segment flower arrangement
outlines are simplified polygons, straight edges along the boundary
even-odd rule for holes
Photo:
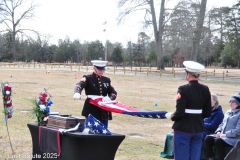
[[[53,103],[50,98],[51,98],[51,95],[47,93],[47,91],[45,88],[43,93],[42,91],[39,95],[39,98],[37,99],[30,99],[30,100],[33,104],[34,105],[32,110],[33,114],[33,116],[37,117],[37,118],[39,125],[43,126],[47,124],[48,122],[48,117],[50,112],[50,108]]]
[[[1,112],[3,112],[5,116],[5,120],[6,120],[10,119],[13,115],[13,107],[11,95],[12,95],[12,88],[9,84],[8,82],[2,82],[1,85],[2,90],[3,102],[4,110]]]

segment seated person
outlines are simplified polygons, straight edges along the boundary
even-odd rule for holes
[[[233,147],[237,142],[240,138],[240,93],[236,94],[237,95],[232,96],[229,102],[230,104],[230,108],[232,108],[225,113],[223,121],[219,126],[213,135],[207,135],[204,140],[205,145],[207,154],[207,156],[210,160],[214,160],[214,149],[215,147],[218,156],[218,160],[223,160],[227,153],[226,152],[226,148],[230,146],[231,147]]]
[[[210,117],[204,118],[204,124],[203,141],[206,136],[206,135],[213,134],[221,123],[224,117],[223,110],[222,112],[222,108],[219,104],[218,96],[216,94],[212,93],[211,94],[211,98],[212,112]]]

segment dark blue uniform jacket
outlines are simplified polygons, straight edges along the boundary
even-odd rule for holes
[[[176,110],[171,119],[175,122],[174,123],[172,127],[175,130],[186,133],[199,133],[204,131],[203,119],[210,116],[212,111],[211,110],[211,97],[209,89],[207,86],[199,83],[195,80],[196,81],[191,81],[187,84],[179,87],[178,90],[178,96],[176,104]],[[202,113],[198,114],[189,113],[185,113],[185,109],[194,110],[202,110]]]
[[[86,80],[84,81],[80,80],[80,85],[81,89],[85,88],[85,94],[88,95],[111,96],[111,94],[113,94],[117,95],[117,93],[111,84],[111,82],[110,78],[103,76],[100,77],[98,76],[94,73],[91,74],[82,76],[86,78]],[[87,117],[90,113],[96,118],[100,120],[111,120],[112,118],[112,113],[102,109],[89,103],[90,98],[86,98],[82,112],[82,116],[83,116]]]

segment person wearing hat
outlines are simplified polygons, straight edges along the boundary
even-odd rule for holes
[[[214,160],[214,147],[216,151],[218,156],[218,160],[224,160],[225,156],[227,155],[226,150],[227,147],[233,147],[237,143],[240,138],[240,93],[238,93],[231,97],[229,102],[230,106],[230,110],[229,110],[225,113],[224,118],[221,124],[220,124],[215,132],[215,134],[206,136],[205,140],[204,141],[206,148],[207,155],[209,159],[210,160]]]
[[[93,73],[88,75],[84,75],[80,82],[76,84],[75,88],[76,92],[78,92],[79,93],[78,98],[81,99],[81,94],[83,89],[85,89],[85,93],[87,97],[84,104],[82,112],[82,116],[84,116],[87,118],[89,114],[91,114],[97,119],[101,122],[107,127],[108,127],[108,120],[112,120],[112,116],[111,112],[109,112],[100,108],[89,103],[89,100],[95,96],[103,96],[103,101],[108,101],[115,100],[117,95],[117,93],[114,88],[109,77],[103,76],[104,71],[108,61],[94,60],[90,61],[93,65]]]
[[[198,80],[200,73],[204,68],[204,66],[196,62],[192,61],[184,61],[183,64],[186,68],[185,68],[187,84],[179,87],[177,91],[176,106],[176,110],[174,113],[168,112],[165,117],[174,121],[172,128],[173,130],[174,160],[198,160],[200,159],[202,140],[202,135],[204,128],[203,119],[211,115],[211,97],[209,89],[207,86],[199,83]]]

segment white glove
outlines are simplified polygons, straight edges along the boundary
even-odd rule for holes
[[[111,101],[110,97],[106,96],[102,98],[102,102],[111,102]]]
[[[80,93],[76,92],[76,94],[75,92],[73,98],[76,99],[81,99],[81,97]]]
[[[169,112],[165,114],[165,116],[167,119],[171,119],[173,113],[171,112]]]

